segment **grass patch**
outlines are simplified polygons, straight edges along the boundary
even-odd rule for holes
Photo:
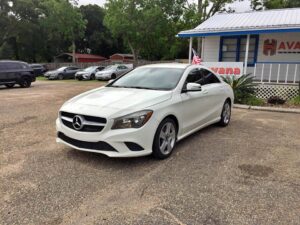
[[[289,101],[289,104],[294,105],[300,106],[300,95],[297,96]]]
[[[242,104],[254,106],[263,106],[265,103],[266,102],[262,99],[255,97],[257,96],[251,95],[248,97],[243,99],[241,103]]]
[[[105,81],[91,80],[81,81],[75,80],[77,79],[73,79],[57,80],[49,80],[46,78],[42,76],[40,76],[35,78],[37,79],[35,80],[40,81],[46,81],[50,82],[54,81],[59,82],[66,82],[81,83],[106,83]]]

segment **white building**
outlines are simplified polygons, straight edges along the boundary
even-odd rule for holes
[[[202,38],[202,47],[201,58],[206,64],[220,74],[237,74],[240,69],[240,74],[252,73],[258,82],[266,84],[296,84],[300,78],[300,8],[286,9],[262,11],[255,11],[240,13],[220,13],[213,16],[198,26],[194,29],[180,32],[178,36],[184,38],[190,38],[190,61],[192,57],[192,49],[193,38]]]

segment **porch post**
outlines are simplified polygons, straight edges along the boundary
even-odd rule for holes
[[[244,74],[248,73],[247,72],[248,59],[249,51],[250,38],[250,34],[248,34],[247,37],[246,46],[245,55],[244,70]]]
[[[192,45],[193,39],[194,38],[190,37],[189,50],[189,64],[191,64],[192,56]]]

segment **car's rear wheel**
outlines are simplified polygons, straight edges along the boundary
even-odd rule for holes
[[[58,80],[63,80],[63,75],[61,74],[58,75]]]
[[[116,79],[116,74],[112,74],[111,77],[111,79]]]
[[[228,125],[230,121],[231,117],[231,105],[229,100],[228,100],[224,103],[221,115],[221,119],[219,123],[219,125],[224,126],[224,127]]]
[[[5,86],[8,88],[10,88],[14,87],[15,84],[6,84]]]
[[[90,80],[95,80],[95,76],[96,75],[92,74],[91,73]]]
[[[31,79],[28,77],[22,77],[20,83],[19,83],[22,88],[29,88],[31,85]]]
[[[170,156],[172,153],[176,143],[177,133],[177,127],[175,121],[170,118],[166,118],[159,125],[154,138],[153,147],[153,156],[156,158],[160,159],[164,159]]]

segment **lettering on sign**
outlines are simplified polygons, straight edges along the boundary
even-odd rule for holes
[[[241,75],[241,69],[236,67],[237,68],[226,67],[228,68],[224,67],[210,67],[211,70],[217,74],[222,75]]]
[[[263,52],[264,55],[268,56],[272,56],[276,54],[300,54],[300,41],[284,41],[278,42],[277,40],[273,39],[268,39],[264,41]]]

